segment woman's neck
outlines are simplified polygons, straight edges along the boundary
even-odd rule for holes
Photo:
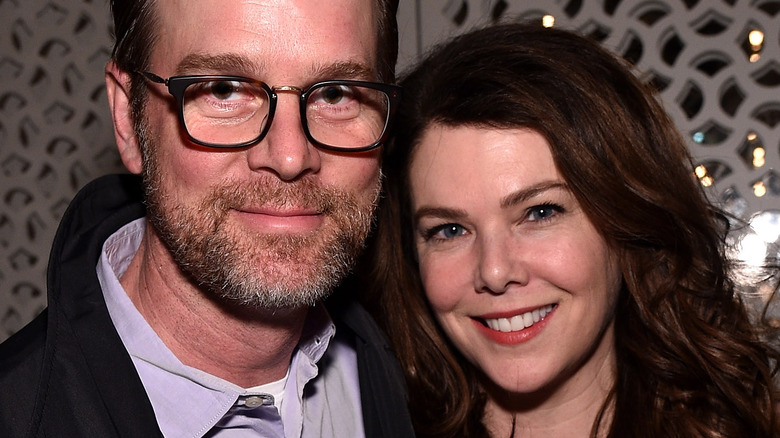
[[[491,437],[498,438],[533,438],[537,437],[552,438],[589,438],[596,420],[603,405],[604,400],[600,400],[585,407],[574,408],[570,406],[563,406],[557,409],[539,410],[528,412],[511,412],[496,404],[489,401],[487,405],[484,420]],[[612,409],[608,407],[603,424],[609,424],[610,413]],[[602,429],[598,436],[602,436],[606,429]]]
[[[595,422],[607,399],[615,381],[616,369],[614,357],[610,355],[593,368],[592,374],[573,376],[551,390],[541,391],[537,394],[525,394],[509,393],[493,386],[485,385],[489,396],[483,420],[492,438],[530,438],[534,437],[555,438],[589,438]],[[600,424],[610,425],[613,408],[610,402],[605,411]],[[603,426],[599,436],[606,433]]]

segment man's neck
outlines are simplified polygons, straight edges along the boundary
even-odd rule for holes
[[[132,302],[168,348],[183,363],[243,387],[257,386],[283,378],[289,366],[292,354],[300,338],[308,308],[276,310],[256,309],[236,309],[219,302],[194,285],[179,269],[167,249],[148,227],[142,243],[120,281]]]

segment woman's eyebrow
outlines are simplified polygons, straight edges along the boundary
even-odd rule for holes
[[[467,216],[467,213],[463,210],[445,207],[440,207],[422,206],[416,210],[414,214],[414,222],[417,223],[423,217],[434,217],[449,220],[458,220]]]
[[[521,189],[506,196],[501,199],[500,204],[501,208],[508,208],[528,200],[545,192],[552,190],[568,190],[567,183],[556,180],[554,181],[544,181],[529,187]]]
[[[523,189],[514,192],[502,198],[500,204],[502,209],[508,208],[526,201],[543,193],[553,190],[568,190],[567,184],[557,181],[545,181]],[[446,207],[422,206],[415,210],[413,219],[416,224],[422,217],[434,217],[449,220],[460,220],[468,215],[464,210]]]

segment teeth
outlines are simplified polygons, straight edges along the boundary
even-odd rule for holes
[[[509,318],[503,318],[489,319],[485,320],[487,326],[493,330],[504,332],[518,331],[531,326],[535,323],[545,318],[547,314],[551,312],[554,306],[552,304],[539,309]]]

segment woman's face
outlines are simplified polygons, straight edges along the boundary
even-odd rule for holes
[[[409,171],[419,266],[427,297],[439,322],[456,347],[497,386],[512,393],[550,393],[574,398],[606,374],[611,381],[614,370],[614,308],[622,280],[616,256],[588,219],[555,166],[548,143],[541,135],[531,130],[433,126],[427,129],[416,151]]]

